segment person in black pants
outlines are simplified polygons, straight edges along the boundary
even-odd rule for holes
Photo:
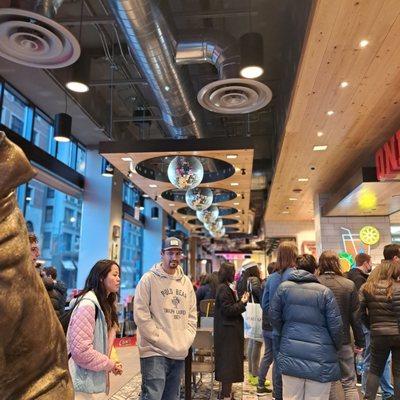
[[[216,300],[214,312],[214,340],[215,362],[215,379],[223,384],[220,399],[229,399],[233,398],[232,391],[232,382],[243,382],[244,376],[243,368],[244,354],[244,324],[242,314],[245,310],[249,297],[249,293],[245,292],[240,300],[230,286],[234,279],[235,269],[233,264],[229,263],[223,263],[220,268],[219,273],[219,278],[220,284],[217,290]]]
[[[361,287],[360,294],[361,315],[364,324],[370,329],[371,335],[371,360],[370,367],[367,378],[366,390],[364,399],[372,400],[376,398],[380,378],[384,370],[385,365],[389,355],[392,351],[392,370],[394,381],[394,399],[400,399],[400,326],[400,263],[384,261],[381,265],[375,268],[371,273],[366,284]]]

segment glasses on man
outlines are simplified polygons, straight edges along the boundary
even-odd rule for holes
[[[165,253],[166,254],[169,256],[181,256],[183,254],[182,251],[178,250],[166,250]]]

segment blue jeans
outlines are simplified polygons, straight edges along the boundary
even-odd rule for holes
[[[384,371],[380,379],[380,384],[382,391],[382,399],[384,400],[389,397],[394,395],[394,389],[391,383],[391,357],[390,355],[386,363]],[[371,356],[370,351],[370,331],[363,325],[363,333],[364,331],[366,345],[364,351],[364,371],[362,375],[362,392],[365,393],[367,377],[369,369]]]
[[[178,400],[180,395],[180,387],[181,379],[184,367],[184,360],[174,360],[160,356],[152,356],[154,357],[141,358],[140,360],[142,379],[141,394],[140,400]]]
[[[266,377],[268,373],[269,368],[273,362],[272,339],[272,331],[262,330],[264,342],[265,351],[260,363],[259,367],[258,382],[258,386],[263,387],[265,384]]]

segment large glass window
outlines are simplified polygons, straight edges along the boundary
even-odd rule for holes
[[[121,250],[121,289],[131,289],[136,288],[142,274],[142,248],[143,228],[123,218],[122,225]]]
[[[133,208],[135,207],[135,203],[139,202],[140,196],[140,191],[129,182],[125,181],[124,180],[123,187],[123,202],[132,207]]]
[[[31,180],[28,185],[19,186],[17,194],[19,205],[24,214],[27,224],[28,230],[33,232],[38,236],[41,249],[41,255],[40,259],[43,260],[46,266],[53,266],[57,269],[58,279],[64,282],[69,289],[76,288],[77,269],[78,263],[80,239],[80,221],[82,209],[82,202],[81,198],[68,195],[60,191],[50,187],[36,180]]]
[[[31,134],[33,111],[26,100],[14,90],[7,85],[6,85],[4,89],[2,113],[1,118],[1,123],[22,136],[29,140],[31,139]]]
[[[56,141],[53,140],[53,124],[51,120],[46,116],[38,110],[36,110],[34,118],[34,122],[32,138],[32,142],[37,146],[44,150],[49,154],[54,155],[56,147]]]

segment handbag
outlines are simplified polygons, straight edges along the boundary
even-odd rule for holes
[[[252,294],[250,297],[250,303],[249,301],[246,307],[246,311],[243,313],[244,323],[244,337],[250,339],[258,341],[263,342],[262,327],[262,310],[260,304],[254,303]]]

